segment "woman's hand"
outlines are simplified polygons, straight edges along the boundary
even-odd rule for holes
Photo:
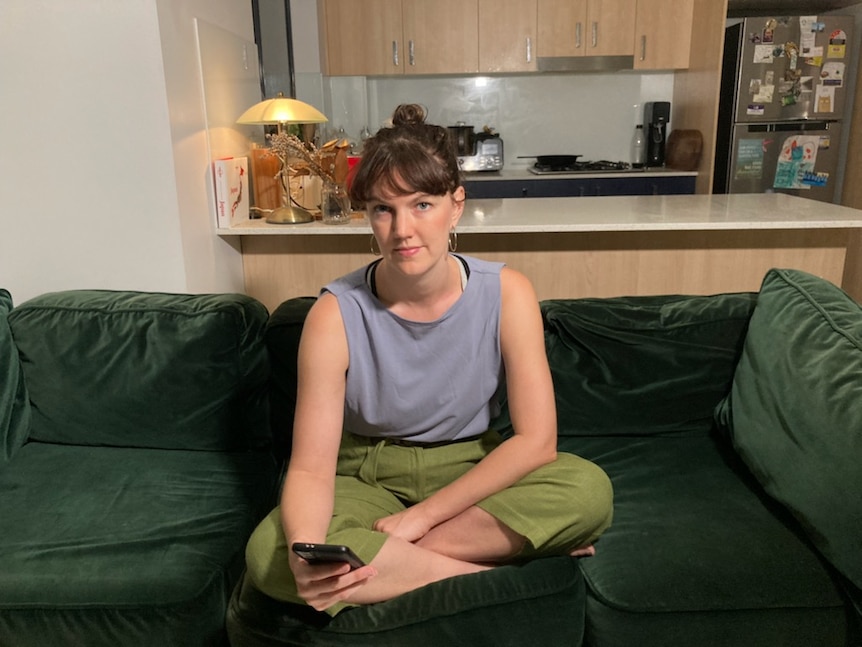
[[[427,517],[422,512],[420,503],[395,514],[378,519],[373,525],[373,529],[405,540],[414,543],[426,535],[433,526]]]
[[[352,570],[348,564],[342,563],[324,563],[312,565],[305,560],[295,555],[290,555],[290,565],[296,582],[298,595],[317,611],[322,611],[337,603],[345,600],[356,590],[377,574],[376,568],[368,565]]]

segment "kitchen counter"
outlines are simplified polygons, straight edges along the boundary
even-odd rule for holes
[[[766,271],[773,267],[797,268],[828,279],[862,301],[862,211],[782,194],[750,194],[746,195],[694,195],[468,200],[458,231],[458,252],[504,263],[530,277],[539,299],[654,294],[708,294],[737,291],[756,291]],[[289,297],[317,294],[325,283],[373,260],[370,242],[370,226],[364,215],[358,214],[350,224],[330,226],[317,222],[297,225],[272,225],[256,219],[217,233],[222,237],[241,237],[246,291],[272,310]]]
[[[778,193],[766,194],[639,196],[623,196],[574,198],[534,198],[479,200],[468,200],[458,228],[460,234],[652,231],[862,228],[862,211]],[[370,225],[364,213],[357,212],[349,225],[325,225],[319,222],[290,225],[270,224],[261,219],[248,221],[228,229],[217,229],[219,236],[233,235],[326,236],[370,233]]]
[[[617,178],[670,177],[694,177],[698,176],[698,171],[682,171],[664,168],[632,169],[628,171],[598,172],[562,173],[534,174],[525,167],[505,168],[500,171],[490,172],[470,172],[464,174],[464,180],[468,182],[514,180],[561,179],[602,179]]]

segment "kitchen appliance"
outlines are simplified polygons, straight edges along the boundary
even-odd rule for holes
[[[644,124],[647,131],[646,136],[646,144],[645,167],[659,167],[664,165],[665,161],[666,130],[670,117],[670,102],[662,101],[646,102],[644,106]]]
[[[451,142],[457,156],[459,165],[462,171],[468,172],[481,171],[498,171],[502,169],[504,161],[503,141],[492,129],[485,127],[481,133],[474,133],[474,127],[466,125],[461,121],[455,126],[448,127]]]
[[[829,14],[799,16],[751,17],[726,28],[713,191],[717,193],[781,192],[833,203],[837,199],[835,182],[838,169],[838,152],[843,120],[849,109],[844,74],[857,55],[852,50],[854,18]]]
[[[528,168],[528,172],[538,175],[567,174],[622,172],[631,171],[631,166],[628,162],[603,160],[593,161],[579,161],[580,155],[545,155],[536,157],[536,163]]]

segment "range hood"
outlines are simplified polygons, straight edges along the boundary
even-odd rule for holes
[[[623,56],[590,56],[568,57],[537,57],[537,69],[541,72],[613,72],[634,69],[634,56],[625,55]]]

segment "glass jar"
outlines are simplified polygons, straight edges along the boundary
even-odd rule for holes
[[[324,224],[348,224],[351,219],[351,206],[349,197],[345,186],[341,184],[335,184],[325,181],[321,191],[321,219]]]

